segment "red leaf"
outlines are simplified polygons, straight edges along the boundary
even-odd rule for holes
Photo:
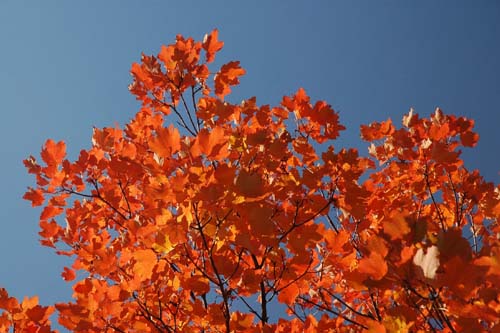
[[[64,267],[64,271],[61,274],[62,278],[66,281],[71,281],[75,279],[76,278],[76,274],[74,270],[70,269],[71,268]]]
[[[30,189],[24,194],[23,199],[31,201],[32,207],[39,206],[43,204],[44,200],[43,192],[39,189],[28,188]]]
[[[239,193],[240,193],[245,197],[257,197],[263,194],[263,182],[259,174],[255,173],[249,173],[242,170],[238,176],[236,180],[235,184]]]
[[[479,139],[479,135],[476,133],[469,131],[461,134],[460,133],[460,138],[462,145],[464,145],[466,147],[474,147],[477,143]]]

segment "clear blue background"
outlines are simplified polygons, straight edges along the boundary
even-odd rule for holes
[[[65,261],[38,244],[37,221],[40,210],[31,208],[21,197],[33,180],[22,167],[22,160],[31,154],[38,156],[42,144],[48,138],[67,141],[70,156],[75,157],[80,149],[89,147],[92,128],[126,123],[138,109],[138,105],[127,89],[130,79],[130,64],[140,59],[141,52],[157,54],[161,45],[171,43],[178,33],[199,39],[217,26],[225,46],[219,57],[220,61],[240,60],[247,72],[232,101],[256,95],[260,103],[278,104],[283,94],[291,94],[302,86],[315,99],[326,99],[340,114],[341,120],[348,128],[337,145],[358,147],[365,152],[366,148],[359,139],[359,124],[391,118],[397,123],[410,107],[426,117],[439,105],[445,112],[474,118],[482,140],[476,148],[465,153],[466,166],[479,169],[487,179],[498,183],[500,179],[500,7],[497,1],[179,1],[41,1],[1,0],[0,5],[0,215],[0,284],[16,296],[39,295],[42,303],[47,304],[68,299],[71,294],[70,286],[61,279],[60,274]]]

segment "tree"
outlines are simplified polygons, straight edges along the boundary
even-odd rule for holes
[[[472,120],[445,114],[439,108],[428,118],[421,118],[412,110],[403,117],[402,126],[397,128],[390,119],[361,127],[361,137],[369,143],[369,157],[360,156],[356,149],[334,149],[334,141],[343,129],[337,113],[325,101],[312,102],[303,89],[283,98],[279,106],[258,105],[254,97],[235,105],[225,99],[245,72],[237,61],[229,62],[214,73],[208,68],[223,45],[215,29],[200,42],[178,35],[174,44],[163,46],[157,56],[143,55],[140,63],[132,64],[133,82],[129,88],[143,106],[124,128],[94,129],[91,149],[82,150],[76,162],[65,158],[65,142],[46,141],[41,153],[41,164],[33,156],[24,161],[28,171],[36,177],[36,187],[29,189],[24,198],[43,208],[40,218],[41,244],[55,249],[57,254],[74,258],[71,267],[65,267],[61,277],[73,283],[73,301],[43,308],[34,297],[20,302],[2,290],[0,297],[0,331],[52,332],[48,316],[57,310],[59,323],[72,332],[487,332],[500,332],[500,186],[485,181],[478,172],[465,169],[459,149],[476,145],[478,138]],[[283,312],[270,311],[279,304]]]

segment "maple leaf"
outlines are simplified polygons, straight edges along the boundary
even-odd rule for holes
[[[438,247],[433,245],[426,249],[428,250],[424,254],[424,250],[421,248],[418,249],[413,259],[413,262],[416,266],[421,268],[424,276],[429,279],[434,279],[440,264],[439,259],[439,252]]]
[[[206,34],[203,40],[202,48],[206,51],[206,59],[207,63],[208,63],[212,62],[215,58],[215,54],[222,49],[224,43],[218,40],[218,30],[214,29],[210,34]]]
[[[359,262],[358,271],[361,273],[367,274],[375,280],[380,280],[386,275],[388,271],[388,267],[386,262],[381,254],[372,252],[368,257],[362,258]]]
[[[56,142],[50,139],[46,141],[41,153],[41,156],[44,162],[50,167],[58,165],[61,163],[66,154],[66,144],[62,141],[56,143]]]
[[[227,144],[227,139],[225,135],[224,129],[220,127],[216,127],[211,130],[203,129],[198,133],[197,137],[190,150],[192,155],[196,157],[202,154],[206,155],[208,157],[213,157],[214,159],[218,159],[224,157],[223,145]],[[218,153],[222,151],[222,155],[220,157]]]
[[[134,273],[141,279],[149,279],[153,273],[153,269],[157,262],[157,258],[155,253],[150,250],[138,250],[133,253],[133,257],[136,261],[134,265]]]
[[[23,199],[28,200],[32,202],[32,207],[39,206],[43,204],[44,200],[43,192],[39,189],[28,188],[30,189],[24,194]]]
[[[65,267],[64,266],[64,270],[61,274],[62,278],[66,281],[71,281],[75,279],[76,278],[76,274],[75,273],[72,269]]]
[[[40,216],[40,220],[49,220],[49,219],[61,214],[62,213],[64,209],[62,207],[50,206],[46,206],[43,210]]]
[[[163,158],[171,156],[180,150],[181,146],[180,139],[180,134],[178,130],[171,125],[167,128],[160,128],[156,130],[157,134],[154,138],[149,141],[149,146],[153,152],[155,152],[158,156]]]
[[[405,218],[405,214],[397,213],[385,220],[383,224],[384,232],[390,236],[392,240],[398,239],[403,237],[411,231]]]
[[[261,196],[264,192],[263,186],[264,184],[261,177],[258,173],[252,173],[242,170],[239,174],[235,180],[235,185],[239,193],[240,193],[245,197],[251,198]]]
[[[224,96],[228,95],[231,91],[230,86],[239,84],[239,77],[245,74],[246,72],[240,65],[240,61],[233,61],[223,65],[220,70],[215,76],[214,80],[215,82],[215,93],[220,99],[224,99]]]
[[[282,303],[290,305],[293,304],[297,296],[299,295],[300,291],[299,287],[294,283],[291,284],[284,289],[278,294],[278,300]]]

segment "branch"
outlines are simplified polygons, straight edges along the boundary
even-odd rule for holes
[[[331,309],[321,304],[319,304],[308,299],[302,296],[299,296],[299,299],[318,308],[318,309],[323,310],[334,315],[335,316],[340,317],[346,321],[358,326],[366,330],[368,329],[368,327],[363,325],[364,324],[359,323],[353,319],[348,317],[341,313]]]
[[[196,134],[198,133],[197,128],[195,124],[191,115],[191,113],[188,107],[184,97],[182,93],[180,93],[180,96],[182,101],[191,124],[193,127],[193,129]]]
[[[431,197],[433,203],[436,209],[441,226],[442,230],[446,231],[446,227],[444,223],[444,218],[440,209],[436,201],[433,193],[431,189],[431,186],[429,178],[428,169],[428,164],[426,164],[424,174],[425,182],[426,180],[426,185]]]

